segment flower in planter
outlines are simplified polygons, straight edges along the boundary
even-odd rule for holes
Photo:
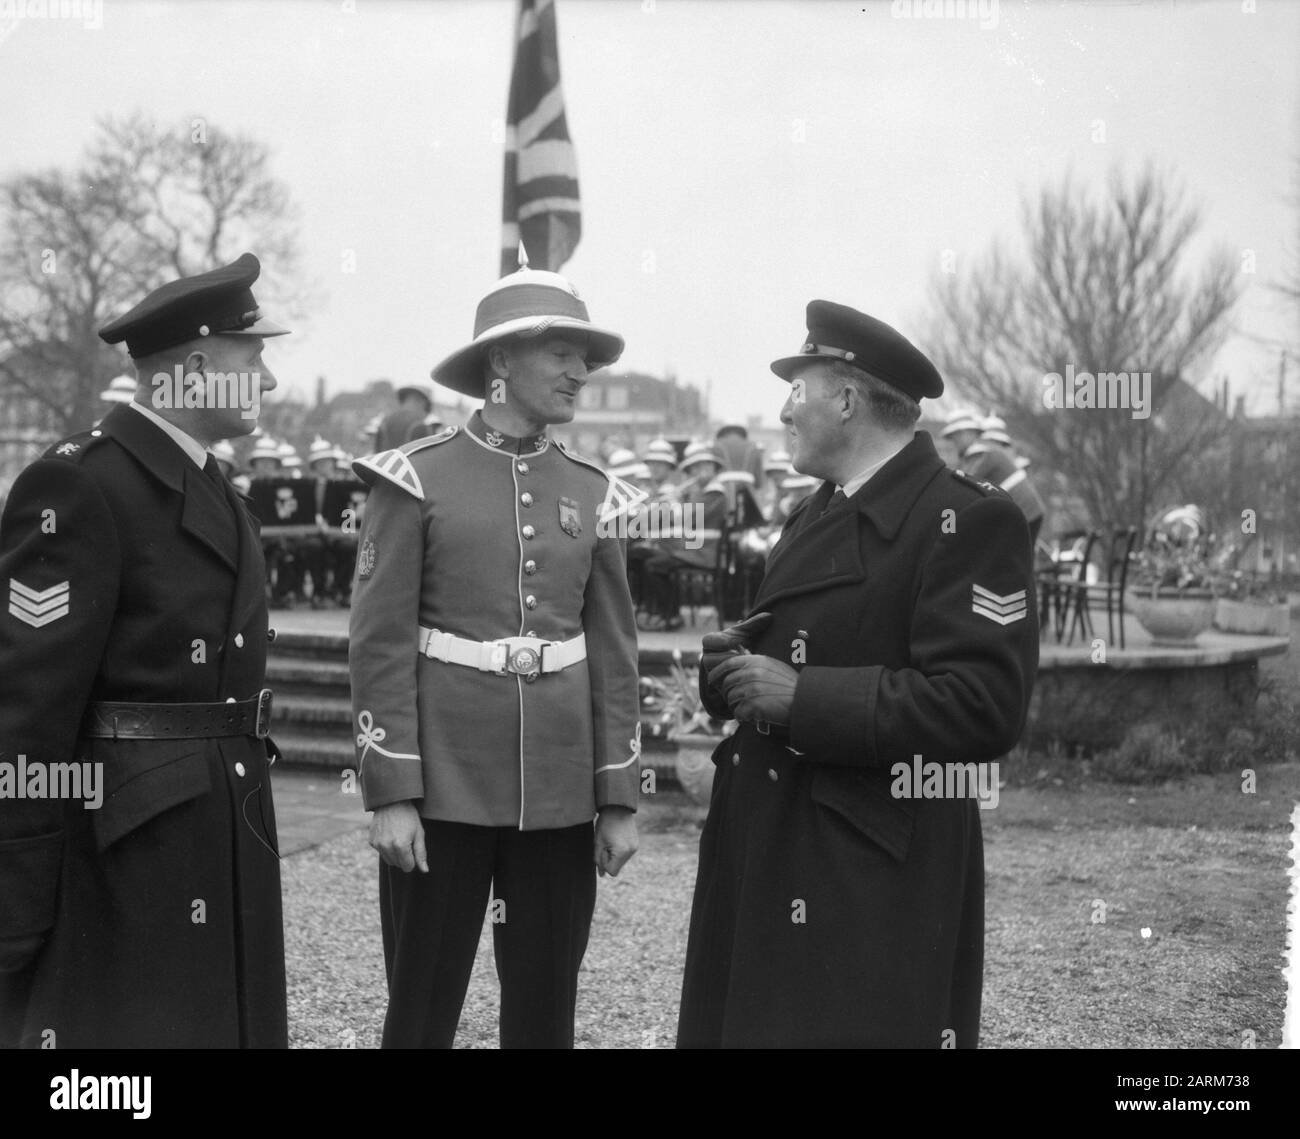
[[[713,717],[703,705],[698,689],[698,667],[688,674],[682,662],[680,650],[674,650],[667,678],[642,677],[640,681],[642,714],[649,734],[655,737],[673,740],[684,735],[723,735],[726,722]]]
[[[1271,606],[1288,603],[1288,593],[1275,583],[1257,574],[1253,574],[1240,570],[1234,570],[1231,574],[1222,596],[1226,599],[1252,605]]]
[[[1229,589],[1232,577],[1228,564],[1234,553],[1230,547],[1220,547],[1213,534],[1204,534],[1203,515],[1199,508],[1187,505],[1165,513],[1152,529],[1141,549],[1136,552],[1129,568],[1128,583],[1138,592],[1152,597],[1204,593],[1220,596]]]

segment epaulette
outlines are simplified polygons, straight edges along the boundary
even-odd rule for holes
[[[399,449],[408,455],[413,454],[420,450],[446,442],[455,436],[461,430],[457,425],[449,426],[434,434],[414,440],[402,445]]]
[[[954,478],[966,485],[979,491],[986,496],[991,494],[995,495],[1005,493],[989,482],[977,479],[967,474],[962,469],[949,470]]]
[[[60,458],[70,462],[79,462],[85,452],[95,445],[104,437],[101,431],[97,429],[79,432],[50,446],[41,458]]]
[[[399,447],[354,460],[352,466],[355,473],[369,485],[374,485],[374,477],[378,476],[404,490],[419,501],[425,500],[422,484],[408,456],[430,447],[446,442],[456,435],[460,428],[452,426],[434,435],[406,443]]]
[[[555,439],[554,443],[560,453],[572,461],[593,471],[603,478],[609,478],[608,473],[595,462],[579,455],[572,451],[561,440]]]

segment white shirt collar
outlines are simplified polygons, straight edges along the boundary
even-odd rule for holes
[[[153,410],[137,402],[132,401],[129,406],[149,420],[166,433],[199,468],[204,468],[208,452],[197,440],[160,416]]]
[[[843,485],[842,489],[846,497],[851,497],[859,490],[891,459],[903,449],[908,444],[904,443],[878,462],[864,469]]]

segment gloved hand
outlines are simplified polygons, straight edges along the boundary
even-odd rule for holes
[[[707,677],[717,665],[727,658],[749,652],[748,643],[763,633],[771,623],[773,616],[770,612],[760,612],[739,623],[718,632],[705,634],[702,640],[700,668]]]

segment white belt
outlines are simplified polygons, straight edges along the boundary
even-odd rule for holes
[[[495,641],[479,642],[420,626],[417,650],[429,658],[469,667],[503,676],[513,673],[531,680],[541,674],[558,672],[586,659],[585,633],[565,642],[522,636],[505,638]]]

